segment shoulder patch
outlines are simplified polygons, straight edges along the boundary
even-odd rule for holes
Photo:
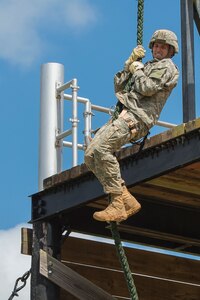
[[[166,68],[159,68],[161,69],[156,69],[152,70],[152,71],[149,76],[150,78],[161,79],[165,72],[166,72]]]

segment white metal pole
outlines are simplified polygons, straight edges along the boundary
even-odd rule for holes
[[[63,84],[64,80],[64,67],[62,64],[54,63],[48,63],[41,66],[41,79],[40,102],[40,126],[39,149],[39,183],[38,181],[39,190],[43,190],[43,180],[48,177],[53,175],[61,171],[62,159],[62,143],[56,146],[56,134],[63,131],[63,100],[62,102],[63,93],[61,93],[61,97],[57,97],[56,88],[58,84]]]
[[[87,101],[85,105],[85,110],[84,114],[85,122],[85,127],[84,134],[85,142],[86,146],[88,146],[90,141],[91,135],[91,114],[92,116],[91,107],[91,102],[89,101]]]
[[[77,83],[77,79],[73,79],[71,89],[72,87],[72,93],[73,109],[71,123],[72,121],[72,137],[73,143],[72,148],[73,158],[73,162],[72,160],[73,167],[78,165],[78,148],[77,144],[78,136],[78,121],[77,104],[77,92],[78,88]]]

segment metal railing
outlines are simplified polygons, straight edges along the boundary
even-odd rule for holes
[[[41,101],[40,108],[41,106],[40,121],[40,142],[39,165],[39,190],[43,190],[43,180],[48,177],[58,173],[62,171],[62,151],[63,147],[72,147],[72,168],[78,164],[78,150],[85,150],[91,138],[92,128],[92,121],[93,111],[103,112],[111,115],[114,109],[92,104],[88,98],[78,97],[78,86],[77,79],[73,79],[66,83],[63,83],[64,75],[64,70],[63,65],[53,63],[42,65],[41,80]],[[84,144],[78,144],[78,126],[79,122],[78,115],[78,103],[81,103],[85,105],[83,117],[84,115]],[[64,124],[63,120],[64,108],[63,104],[64,100],[72,101],[72,117],[69,119],[72,124],[71,128],[63,131]],[[156,125],[168,128],[172,128],[177,125],[161,121],[158,121]],[[63,140],[64,138],[72,135],[72,142]],[[73,94],[63,94],[66,89],[71,89]]]
[[[91,133],[93,132],[92,127],[92,121],[93,111],[96,111],[105,113],[111,115],[114,110],[114,108],[109,108],[92,104],[90,100],[87,98],[80,97],[76,95],[76,99],[74,99],[73,95],[68,94],[64,94],[64,98],[65,100],[69,100],[73,102],[73,118],[69,120],[72,122],[72,129],[67,130],[64,132],[56,136],[57,139],[61,139],[71,134],[72,134],[73,138],[72,137],[72,142],[64,141],[63,142],[63,146],[67,147],[71,147],[73,149],[72,153],[73,159],[73,165],[71,166],[76,166],[78,163],[78,150],[85,150],[85,149],[90,141],[91,137]],[[78,107],[78,102],[81,103],[85,104],[84,117],[84,125],[85,123],[83,134],[84,132],[84,143],[82,144],[78,144],[77,137],[77,133],[79,120],[77,119]],[[156,125],[168,128],[173,128],[178,125],[162,121],[157,121]],[[73,91],[73,84],[71,87]]]

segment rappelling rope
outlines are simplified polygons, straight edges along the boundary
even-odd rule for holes
[[[116,249],[120,262],[121,266],[123,270],[127,285],[130,295],[132,300],[139,300],[139,299],[136,288],[133,278],[132,273],[130,269],[126,255],[122,245],[116,222],[110,222],[110,229],[115,243]],[[138,0],[137,24],[137,45],[142,45],[143,43],[143,25],[144,5],[144,0]],[[120,111],[120,104],[118,104],[119,108]]]
[[[144,0],[138,0],[138,4],[137,19],[137,45],[142,45],[143,43],[143,25],[144,9]]]
[[[133,278],[128,262],[123,246],[121,242],[120,236],[118,231],[116,222],[110,222],[110,229],[115,243],[116,249],[119,259],[120,263],[124,273],[125,278],[129,292],[130,295],[132,300],[139,300],[136,288],[134,282]]]
[[[138,1],[137,14],[137,45],[142,45],[143,43],[143,29],[144,7],[144,0],[136,0]],[[116,105],[115,111],[113,113],[113,120],[118,118],[119,115],[122,109],[122,105],[120,101],[118,101]],[[125,89],[128,91],[130,91],[132,84],[132,78],[130,78],[127,83]]]

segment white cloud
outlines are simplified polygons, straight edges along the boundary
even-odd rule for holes
[[[66,2],[65,7],[64,13],[66,18],[65,21],[70,27],[81,28],[82,28],[91,24],[96,21],[97,15],[97,13],[94,7],[91,6],[87,1],[83,0],[72,0],[74,1],[70,1]]]
[[[31,257],[26,255],[22,255],[20,252],[21,244],[21,227],[27,227],[27,224],[23,224],[17,226],[14,228],[7,230],[0,230],[0,246],[1,244],[0,251],[0,283],[1,281],[0,290],[0,299],[8,299],[12,293],[16,279],[22,276],[25,272],[29,270],[31,266]],[[30,278],[29,276],[26,286],[19,292],[19,296],[20,300],[25,300],[30,299]],[[20,280],[18,287],[22,285],[22,283]]]
[[[72,29],[77,30],[83,30],[96,21],[97,13],[94,7],[89,2],[89,0],[39,0],[33,0],[29,1],[25,0],[1,0],[0,5],[0,58],[8,61],[12,63],[24,66],[30,66],[40,56],[43,51],[48,48],[49,41],[45,40],[43,35],[44,31],[48,33],[49,39],[51,39],[51,29],[59,31],[59,29],[64,27],[64,30]]]

